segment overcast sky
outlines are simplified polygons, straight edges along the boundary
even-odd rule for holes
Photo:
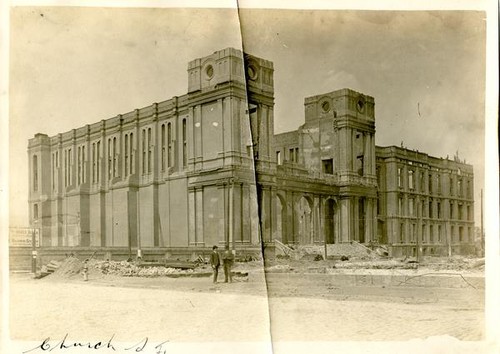
[[[458,150],[461,158],[475,166],[476,222],[479,226],[479,193],[483,185],[484,153],[485,15],[480,12],[428,12],[241,10],[239,16],[236,10],[58,8],[14,8],[11,12],[10,119],[10,225],[27,226],[27,183],[27,140],[42,131],[50,136],[180,95],[187,93],[187,62],[226,47],[244,48],[247,52],[274,62],[275,102],[275,133],[296,129],[304,120],[303,98],[347,87],[375,97],[376,107],[376,145],[401,145],[440,157],[453,156]]]

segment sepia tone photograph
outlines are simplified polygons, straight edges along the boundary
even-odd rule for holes
[[[442,348],[456,348],[456,352],[491,352],[487,341],[485,254],[489,229],[485,217],[485,166],[487,31],[486,10],[415,10],[283,9],[237,7],[223,8],[179,7],[139,8],[56,6],[12,6],[9,10],[9,172],[8,265],[8,312],[3,331],[19,353],[67,352],[150,353],[239,350],[250,353],[294,352],[319,343],[335,343],[348,352],[356,352],[368,341],[372,351],[390,341],[424,346],[427,352],[442,352]]]

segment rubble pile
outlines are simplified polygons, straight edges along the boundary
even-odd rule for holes
[[[412,269],[416,268],[416,264],[412,263],[406,263],[395,260],[388,260],[386,261],[359,261],[341,262],[337,262],[334,266],[334,268],[345,269]]]
[[[103,274],[122,276],[127,277],[159,277],[174,274],[187,274],[194,273],[194,269],[179,269],[162,266],[156,266],[142,267],[135,263],[124,261],[95,261],[90,263],[90,266],[98,270]]]
[[[73,257],[69,257],[60,262],[59,266],[52,274],[53,276],[66,277],[70,277],[78,274],[82,271],[83,267],[83,262],[77,258]],[[53,263],[53,261],[50,262]]]
[[[484,270],[485,262],[484,258],[469,258],[458,256],[453,256],[453,257],[442,259],[438,262],[430,262],[426,265],[430,268],[434,270],[453,270],[457,271],[466,270]]]

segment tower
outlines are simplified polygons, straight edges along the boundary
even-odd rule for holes
[[[305,167],[311,171],[321,172],[324,176],[332,175],[339,188],[338,199],[341,225],[339,229],[338,242],[348,242],[354,240],[364,243],[374,239],[376,227],[376,187],[374,98],[346,88],[340,90],[305,98],[305,123],[299,131]]]

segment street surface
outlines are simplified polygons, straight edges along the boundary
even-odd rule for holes
[[[62,339],[66,333],[80,340],[109,339],[113,334],[118,341],[147,337],[155,341],[192,342],[247,341],[251,342],[280,341],[390,341],[446,335],[467,341],[481,340],[483,336],[484,289],[464,288],[353,286],[347,286],[334,282],[328,274],[309,274],[266,273],[265,280],[263,271],[252,271],[247,278],[238,278],[233,284],[219,283],[214,285],[209,278],[144,278],[104,277],[83,282],[79,276],[68,279],[47,277],[39,280],[31,280],[28,275],[11,275],[10,291],[10,335],[13,340],[41,340],[47,337]]]

